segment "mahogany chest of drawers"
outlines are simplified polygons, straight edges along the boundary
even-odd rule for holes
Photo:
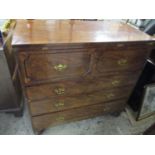
[[[20,78],[23,88],[26,100],[28,104],[32,120],[33,127],[36,131],[40,131],[52,125],[62,124],[61,123],[79,120],[109,113],[116,112],[123,110],[138,78],[147,57],[155,44],[151,37],[125,24],[121,23],[106,21],[87,21],[65,20],[35,20],[29,21],[23,20],[19,20],[14,35],[13,44],[16,60],[19,66]]]

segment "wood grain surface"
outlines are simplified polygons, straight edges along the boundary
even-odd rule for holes
[[[27,44],[48,44],[53,43],[51,44],[64,43],[82,43],[103,42],[114,42],[123,41],[127,42],[132,41],[147,41],[152,39],[150,36],[124,23],[123,23],[116,21],[106,21],[108,20],[100,21],[89,21],[69,20],[17,20],[17,25],[14,34],[13,43],[14,45]]]

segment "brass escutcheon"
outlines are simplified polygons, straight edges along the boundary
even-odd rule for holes
[[[65,103],[63,102],[65,101],[60,101],[54,105],[56,106],[54,107],[63,107]]]
[[[62,116],[60,116],[56,118],[56,121],[63,121],[64,119],[64,117]]]
[[[67,65],[65,64],[57,64],[59,65],[55,65],[54,68],[54,69],[58,71],[62,71],[66,69],[67,67]]]
[[[119,85],[120,81],[116,80],[114,80],[113,82],[112,80],[112,85],[115,86]]]
[[[112,93],[108,94],[107,95],[108,100],[109,99],[114,97],[114,94]]]
[[[126,65],[127,64],[127,60],[125,59],[121,59],[119,60],[118,61],[118,65]]]
[[[55,91],[54,92],[59,95],[61,95],[65,93],[65,88],[57,88],[53,90]]]

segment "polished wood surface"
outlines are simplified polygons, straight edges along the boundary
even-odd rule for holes
[[[69,20],[18,20],[17,23],[16,29],[15,29],[13,41],[13,45],[34,44],[41,44],[74,43],[90,43],[95,42],[93,43],[102,42],[117,42],[142,41],[147,41],[152,39],[151,37],[144,33],[124,23],[123,23],[116,21],[107,21],[109,20],[101,21],[89,21]]]
[[[37,101],[45,99],[49,99],[52,97],[72,96],[78,95],[95,92],[96,91],[108,89],[112,89],[126,86],[133,85],[136,83],[139,73],[137,72],[132,73],[134,74],[128,74],[121,76],[113,76],[115,75],[110,76],[106,76],[95,78],[90,78],[85,80],[83,79],[73,79],[68,81],[62,81],[44,84],[31,86],[32,87],[26,87],[26,95],[28,99],[29,102],[33,101]]]
[[[128,25],[122,23],[107,21],[87,21],[65,20],[33,20],[29,21],[25,20],[18,20],[17,27],[15,31],[13,42],[14,53],[16,54],[17,63],[19,66],[20,76],[32,118],[32,123],[35,130],[40,131],[51,125],[55,125],[63,123],[86,118],[116,111],[120,111],[125,107],[127,99],[128,99],[143,68],[146,59],[155,45],[155,41],[151,40],[151,37]]]
[[[84,93],[79,96],[71,97],[58,97],[52,98],[48,100],[43,100],[34,102],[30,102],[30,108],[32,116],[35,116],[43,114],[47,114],[47,113],[59,111],[66,110],[79,107],[83,107],[88,105],[92,105],[100,103],[104,103],[115,100],[124,99],[126,102],[130,94],[132,86],[129,86],[124,88],[119,89],[119,88],[108,90],[96,91],[93,93]],[[122,93],[123,92],[125,93]]]
[[[38,46],[36,45],[32,46],[32,49],[29,48],[28,52],[20,48],[18,56],[19,62],[21,65],[21,72],[23,80],[25,85],[38,84],[46,82],[50,82],[72,78],[86,78],[92,75],[96,76],[103,75],[109,75],[114,73],[119,75],[121,71],[122,72],[129,72],[136,71],[142,69],[145,60],[148,56],[150,48],[150,45],[146,44],[141,45],[137,44],[137,46],[133,45],[128,45],[126,42],[124,46],[119,47],[117,44],[112,46],[111,48],[107,48],[106,45],[102,45],[102,48],[97,46],[97,47],[93,46],[93,47],[86,46],[82,48],[72,48],[70,49],[68,44],[68,49],[63,50],[63,46],[59,45],[59,49],[54,49],[38,50],[34,48]],[[131,48],[125,48],[129,46]],[[41,46],[42,48],[45,46]],[[26,49],[26,47],[22,47]]]
[[[121,50],[114,49],[116,50],[113,50],[105,51],[102,49],[97,49],[96,56],[96,70],[95,68],[96,74],[107,74],[117,72],[119,72],[118,74],[120,74],[120,72],[125,72],[129,72],[138,70],[142,69],[144,62],[148,55],[147,49],[140,49],[142,48],[129,50],[125,48]]]
[[[69,50],[65,51],[68,53],[59,53],[59,51],[55,51],[56,53],[41,52],[37,52],[27,53],[21,52],[19,55],[19,59],[23,65],[22,73],[25,78],[24,80],[26,84],[31,82],[32,83],[44,81],[47,81],[51,79],[62,79],[66,77],[74,77],[86,75],[89,72],[90,68],[91,59],[91,55],[88,50],[81,49],[79,50],[74,50],[74,53],[70,53],[73,51]]]

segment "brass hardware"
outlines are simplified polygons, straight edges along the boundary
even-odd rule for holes
[[[55,91],[54,92],[59,95],[61,95],[65,93],[65,88],[57,88],[53,90]]]
[[[59,65],[56,65],[55,64],[54,69],[58,71],[62,71],[67,68],[67,65],[65,64],[57,64]]]
[[[119,60],[118,61],[118,65],[123,65],[127,64],[127,60],[125,59],[121,59]]]
[[[116,80],[114,80],[113,82],[112,80],[112,85],[115,86],[119,85],[120,81]]]
[[[108,94],[107,95],[108,100],[109,99],[114,97],[114,94],[112,93]]]
[[[54,105],[56,106],[54,107],[60,107],[64,106],[64,101],[60,101]]]
[[[62,116],[58,117],[55,119],[58,121],[63,121],[64,119],[64,117]]]

